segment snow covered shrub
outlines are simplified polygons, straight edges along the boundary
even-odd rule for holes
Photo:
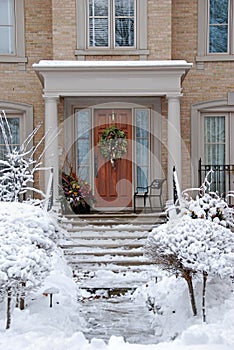
[[[36,147],[29,146],[32,142],[33,138],[40,128],[40,125],[31,133],[21,146],[15,146],[11,129],[4,111],[0,112],[0,135],[5,145],[5,152],[4,159],[0,159],[0,201],[16,202],[20,201],[20,197],[30,191],[38,193],[44,198],[45,196],[43,192],[33,187],[35,172],[39,170],[41,165],[41,159],[43,154],[42,153],[36,161],[34,158],[35,152],[43,141],[43,137]]]
[[[50,259],[55,246],[52,240],[56,238],[56,230],[50,219],[41,208],[22,203],[0,203],[0,285],[1,293],[8,299],[7,308],[7,328],[10,328],[10,320],[11,316],[10,309],[12,298],[16,298],[17,295],[25,296],[31,291],[39,287],[42,283],[50,271],[51,266]]]
[[[205,281],[208,274],[213,275],[217,275],[223,278],[227,276],[233,276],[234,270],[234,235],[230,230],[216,223],[209,220],[200,219],[194,220],[190,217],[184,216],[174,220],[171,220],[167,223],[156,228],[150,233],[146,244],[145,251],[146,256],[148,257],[163,269],[185,278],[189,288],[191,303],[194,315],[196,315],[197,311],[193,288],[192,279],[193,274],[202,273]]]
[[[179,208],[178,208],[182,215],[186,214],[187,215],[194,219],[200,218],[209,220],[219,224],[225,227],[234,227],[234,211],[232,207],[229,207],[226,198],[221,198],[218,194],[214,192],[210,192],[210,187],[211,183],[207,180],[212,171],[207,174],[207,175],[200,189],[190,189],[183,191],[182,195],[180,199]],[[198,192],[194,200],[189,193],[194,192]],[[228,196],[232,196],[231,192]]]

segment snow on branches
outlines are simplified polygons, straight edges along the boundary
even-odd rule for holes
[[[182,275],[186,271],[190,271],[194,273],[200,272],[219,276],[222,278],[229,276],[234,275],[234,235],[230,230],[211,221],[200,219],[194,220],[189,217],[184,217],[174,220],[154,229],[149,235],[146,247],[146,255],[166,270]]]
[[[19,295],[24,297],[31,291],[39,287],[42,283],[50,271],[51,267],[51,256],[55,248],[55,244],[52,240],[56,240],[57,235],[55,226],[47,215],[45,211],[37,207],[22,203],[0,203],[0,288],[2,296],[8,300],[7,328],[10,328],[11,304],[12,299]]]
[[[33,138],[41,126],[39,126],[31,133],[21,146],[14,146],[12,131],[8,122],[5,112],[3,110],[0,114],[0,135],[2,138],[5,145],[5,152],[4,159],[0,159],[0,201],[11,202],[16,201],[14,202],[20,201],[20,196],[24,195],[28,191],[37,192],[44,198],[45,196],[43,192],[34,188],[34,173],[39,170],[41,165],[41,159],[43,154],[42,153],[36,161],[34,158],[35,152],[43,141],[43,137],[36,147],[31,146]]]
[[[145,254],[149,259],[157,264],[164,270],[171,272],[184,278],[188,285],[192,309],[194,314],[197,315],[197,311],[193,288],[192,279],[194,275],[201,275],[203,279],[203,319],[205,322],[205,299],[206,283],[208,275],[213,275],[222,278],[234,276],[234,233],[229,229],[234,227],[233,220],[233,208],[229,207],[224,199],[220,198],[218,194],[213,192],[209,192],[209,183],[206,177],[204,184],[200,189],[192,189],[184,191],[180,197],[177,215],[170,219],[167,223],[156,228],[150,233],[145,248]],[[198,191],[195,200],[188,193]]]
[[[209,220],[221,225],[225,227],[234,227],[234,211],[233,207],[229,207],[227,202],[227,198],[221,198],[218,193],[210,191],[210,187],[211,183],[207,180],[213,171],[211,170],[207,175],[201,187],[199,188],[188,189],[183,191],[182,195],[180,199],[179,212],[183,215],[188,215],[194,219],[200,218]],[[190,193],[195,193],[193,192],[197,193],[194,199]],[[228,193],[227,197],[233,197],[233,193]]]

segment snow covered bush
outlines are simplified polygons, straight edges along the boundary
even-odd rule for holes
[[[190,298],[194,316],[197,312],[192,280],[193,275],[200,273],[203,275],[205,283],[208,275],[216,275],[222,278],[234,275],[234,235],[230,230],[212,221],[201,219],[194,220],[190,217],[184,216],[171,221],[154,229],[149,235],[145,249],[145,254],[149,258],[163,269],[185,278],[189,288]]]
[[[17,295],[24,296],[39,287],[50,271],[51,266],[50,261],[52,253],[55,248],[54,240],[58,237],[57,231],[55,226],[47,215],[45,211],[37,207],[22,203],[0,203],[0,284],[1,294],[7,298],[7,328],[9,328],[11,315],[10,311],[11,307],[11,301],[17,297]]]
[[[4,159],[0,159],[0,201],[16,202],[22,200],[22,196],[28,192],[26,191],[31,191],[34,193],[38,193],[43,198],[45,197],[44,193],[33,186],[34,182],[34,173],[39,170],[41,165],[41,160],[43,153],[35,160],[34,157],[36,151],[42,142],[43,137],[36,147],[29,146],[40,127],[39,125],[28,137],[21,146],[15,146],[11,129],[4,111],[0,112],[0,136],[5,146],[5,152]]]
[[[234,209],[228,206],[227,198],[222,198],[216,193],[210,191],[210,186],[211,184],[208,180],[209,175],[213,172],[211,170],[207,175],[201,188],[196,189],[188,189],[183,192],[178,206],[179,212],[183,215],[187,215],[194,219],[200,218],[209,220],[219,224],[225,227],[234,228]],[[193,192],[197,192],[197,193],[194,199],[191,195],[191,193],[195,193]],[[230,192],[227,197],[234,195]]]

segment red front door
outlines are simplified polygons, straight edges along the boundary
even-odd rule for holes
[[[94,155],[95,197],[97,201],[95,206],[105,208],[123,208],[132,206],[132,134],[131,115],[132,111],[129,109],[118,109],[113,110],[105,109],[96,109],[94,116],[94,142],[95,150]],[[101,154],[99,144],[102,135],[105,129],[111,127],[112,125],[117,127],[119,129],[124,131],[127,141],[127,152],[119,159],[112,162]]]

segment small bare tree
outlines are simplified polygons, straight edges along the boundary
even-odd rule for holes
[[[40,127],[40,125],[36,127],[33,131],[22,144],[22,145],[18,147],[13,144],[13,137],[11,129],[4,111],[0,112],[0,133],[4,141],[6,151],[4,159],[0,159],[0,201],[6,201],[15,202],[20,201],[20,197],[25,195],[29,191],[40,194],[45,199],[45,194],[40,190],[37,189],[33,186],[34,182],[34,176],[35,172],[40,170],[41,166],[41,160],[44,153],[43,151],[36,160],[35,158],[35,154],[41,144],[44,140],[44,136],[36,146],[31,146],[33,139]]]

